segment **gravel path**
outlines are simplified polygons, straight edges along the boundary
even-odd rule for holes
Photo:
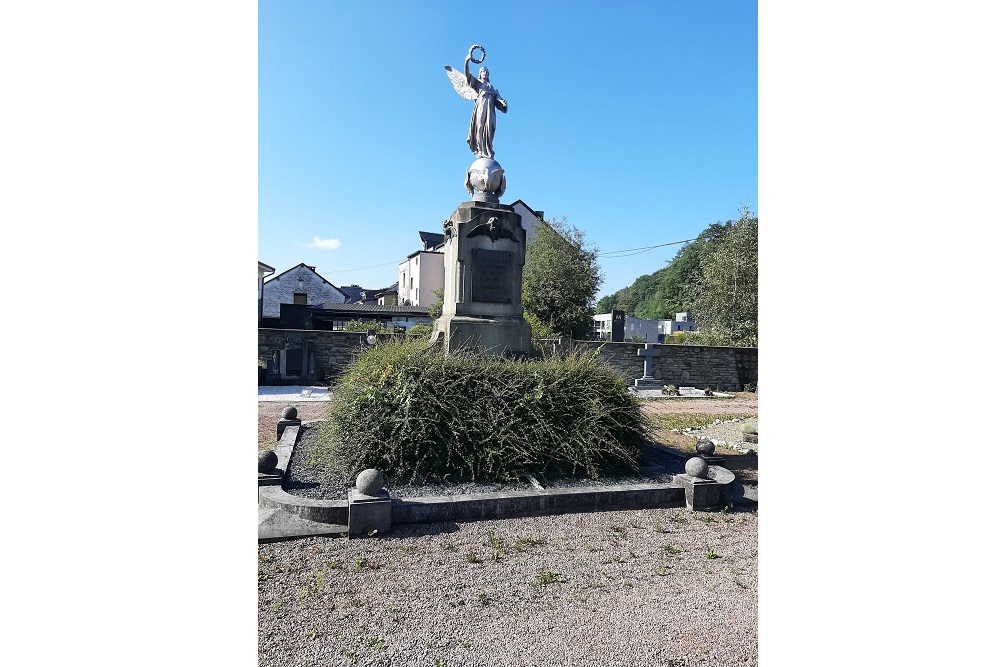
[[[259,546],[259,665],[337,665],[520,666],[757,665],[757,517],[755,513],[691,513],[683,508],[573,514],[464,523],[419,524],[395,527],[391,536],[356,540],[315,538]]]

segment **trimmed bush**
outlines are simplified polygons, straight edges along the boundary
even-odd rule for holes
[[[331,390],[331,413],[320,432],[320,455],[349,478],[365,468],[376,468],[399,481],[454,480],[496,481],[513,479],[526,472],[544,478],[634,473],[648,428],[637,399],[627,391],[625,382],[591,353],[534,360],[516,360],[487,357],[468,351],[446,356],[420,341],[389,341],[367,350]]]
[[[430,337],[433,331],[431,326],[423,324],[417,324],[410,327],[406,332],[408,336],[428,338]]]

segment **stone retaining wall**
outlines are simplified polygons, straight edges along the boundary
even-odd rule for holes
[[[758,373],[757,360],[757,348],[744,348],[657,344],[651,346],[660,353],[653,358],[654,376],[666,385],[681,386],[682,372],[687,371],[688,379],[683,385],[725,391],[742,391],[747,384],[756,386]],[[630,384],[632,380],[643,376],[644,359],[636,353],[645,346],[641,343],[615,343],[596,341],[572,341],[572,348],[598,352],[598,357],[610,365]]]
[[[260,328],[258,332],[258,358],[267,365],[264,382],[271,383],[291,382],[295,383],[312,382],[328,383],[356,359],[365,345],[366,334],[356,332],[274,329]],[[689,379],[683,385],[725,391],[740,391],[748,384],[756,386],[758,373],[757,348],[742,348],[660,344],[651,346],[660,353],[653,360],[654,375],[666,385],[682,386],[682,373],[686,371]],[[641,343],[536,339],[532,342],[539,350],[550,352],[554,349],[565,351],[575,349],[594,351],[629,383],[643,375],[643,358],[636,353],[645,346]],[[297,345],[303,350],[302,375],[293,377],[282,373],[281,363],[274,364],[275,355]],[[390,339],[392,334],[380,334],[379,339]]]

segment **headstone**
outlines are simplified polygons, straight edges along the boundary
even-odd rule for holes
[[[348,536],[384,534],[391,529],[391,503],[383,475],[379,470],[368,469],[361,472],[356,479],[356,487],[348,491]]]
[[[658,356],[660,351],[653,348],[652,344],[646,343],[643,349],[636,350],[638,355],[644,358],[644,366],[643,377],[634,380],[634,385],[636,389],[661,389],[663,383],[655,377],[653,370],[653,357]]]

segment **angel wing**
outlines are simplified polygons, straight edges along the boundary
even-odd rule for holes
[[[470,100],[476,100],[478,95],[474,89],[469,86],[464,73],[456,70],[449,66],[444,66],[446,73],[450,80],[456,92],[465,99]]]

